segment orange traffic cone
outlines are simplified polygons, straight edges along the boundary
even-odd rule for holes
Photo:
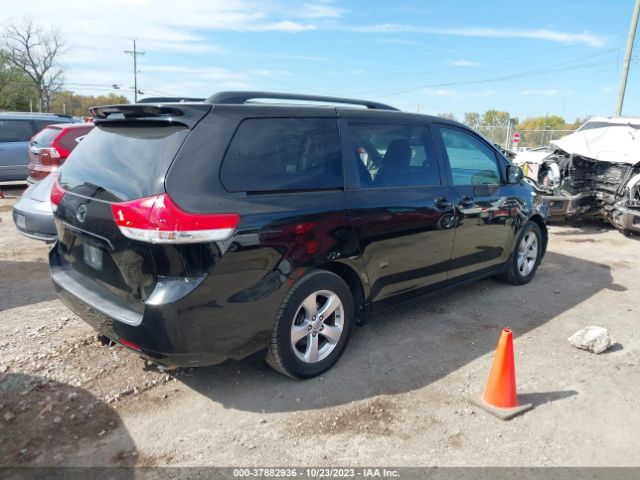
[[[512,332],[508,329],[503,329],[497,346],[495,355],[484,392],[480,398],[474,402],[483,409],[503,420],[507,420],[532,408],[532,404],[519,405],[517,401],[513,343]]]

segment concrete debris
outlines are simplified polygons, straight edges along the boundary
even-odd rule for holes
[[[607,329],[599,326],[589,326],[578,331],[567,339],[572,346],[581,349],[594,353],[599,354],[607,350],[611,344],[611,339]]]

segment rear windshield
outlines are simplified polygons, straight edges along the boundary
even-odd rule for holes
[[[50,147],[52,142],[61,131],[60,129],[54,128],[45,128],[35,135],[32,140],[32,145],[39,147]]]
[[[66,189],[79,194],[109,201],[126,201],[163,193],[165,174],[170,164],[189,132],[188,128],[181,126],[171,126],[152,124],[136,124],[124,123],[122,124],[97,126],[81,141],[66,161],[60,177],[60,182]]]

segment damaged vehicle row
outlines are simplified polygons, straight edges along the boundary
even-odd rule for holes
[[[575,132],[551,143],[552,153],[540,160],[528,159],[518,162],[518,157],[513,162],[522,166],[526,179],[549,204],[549,217],[562,218],[585,216],[604,218],[624,233],[640,233],[640,118],[618,117],[605,118],[595,117],[586,122]]]

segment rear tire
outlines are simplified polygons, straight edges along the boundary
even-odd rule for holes
[[[504,281],[513,285],[523,285],[530,282],[533,278],[542,259],[543,239],[541,230],[538,224],[534,222],[528,222],[522,229],[516,242],[516,246],[506,271],[500,278]]]
[[[348,342],[354,319],[354,300],[349,287],[343,279],[334,273],[320,270],[314,270],[300,278],[286,295],[277,314],[266,360],[269,365],[277,371],[289,377],[298,379],[315,377],[333,366],[341,356]]]

